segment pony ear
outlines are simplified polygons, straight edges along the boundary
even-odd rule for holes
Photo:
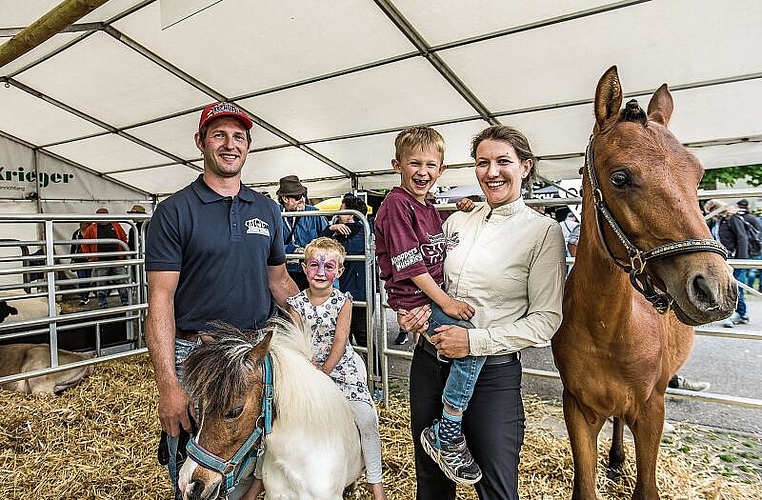
[[[666,83],[661,85],[652,97],[649,103],[647,112],[649,119],[659,123],[666,127],[668,124],[672,114],[674,107],[673,99]]]
[[[249,355],[249,359],[262,360],[268,352],[270,343],[272,339],[274,332],[274,328],[268,328],[268,330],[261,339],[255,346],[250,353]]]
[[[616,66],[612,66],[604,74],[599,81],[597,85],[594,104],[597,126],[600,128],[610,118],[619,112],[622,102],[622,91]]]

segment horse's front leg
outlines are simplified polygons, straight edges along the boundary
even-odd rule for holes
[[[616,416],[613,420],[612,442],[609,454],[609,463],[607,471],[607,477],[612,480],[616,480],[621,476],[622,470],[622,466],[625,460],[625,455],[623,441],[624,421],[620,418]]]
[[[664,420],[664,396],[660,394],[653,394],[651,398],[645,402],[638,418],[631,426],[635,442],[637,470],[636,482],[632,498],[636,500],[659,500],[660,497],[656,485],[656,465]]]
[[[574,465],[574,480],[572,500],[597,500],[595,479],[597,459],[597,437],[606,418],[597,415],[589,420],[578,401],[568,390],[564,389],[563,394],[563,406],[566,425],[570,440]]]

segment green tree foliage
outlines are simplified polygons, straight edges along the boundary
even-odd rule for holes
[[[739,180],[743,180],[751,186],[756,187],[762,185],[762,165],[751,165],[753,166],[729,167],[706,170],[699,186],[702,189],[717,189],[721,187],[731,187]]]

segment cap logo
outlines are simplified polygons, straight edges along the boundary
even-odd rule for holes
[[[207,113],[207,120],[213,116],[220,113],[234,113],[238,114],[242,113],[242,110],[236,106],[230,103],[219,103],[211,108]]]

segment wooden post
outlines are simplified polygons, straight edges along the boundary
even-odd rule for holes
[[[108,1],[109,0],[64,0],[36,21],[17,34],[9,41],[0,46],[0,68],[26,53],[69,26]]]

